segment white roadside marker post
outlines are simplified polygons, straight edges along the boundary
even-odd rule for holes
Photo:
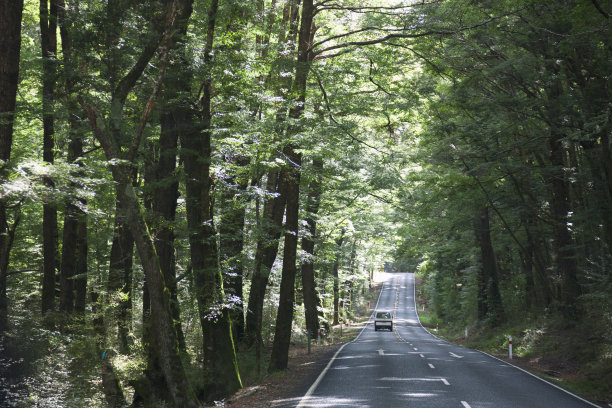
[[[509,352],[509,359],[512,359],[512,337],[510,334],[508,342]]]

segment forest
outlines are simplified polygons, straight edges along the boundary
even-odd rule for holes
[[[54,407],[195,407],[228,397],[246,383],[287,368],[290,346],[319,338],[368,306],[373,274],[384,269],[417,273],[429,314],[422,320],[448,333],[469,331],[493,338],[513,331],[525,356],[538,347],[561,350],[583,381],[601,381],[594,394],[612,398],[612,20],[611,0],[79,0],[0,0],[0,405]]]

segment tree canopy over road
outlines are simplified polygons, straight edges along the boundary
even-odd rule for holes
[[[287,368],[290,343],[314,339],[367,304],[372,274],[383,266],[423,277],[423,293],[439,324],[459,330],[504,328],[522,321],[522,326],[588,332],[588,345],[577,358],[592,362],[589,373],[612,383],[612,88],[612,2],[606,0],[405,1],[401,0],[142,0],[0,0],[0,401],[47,406],[125,406],[137,401],[152,407],[162,400],[175,407],[192,407],[231,395],[248,379]]]

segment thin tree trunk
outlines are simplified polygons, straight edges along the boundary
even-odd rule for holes
[[[175,174],[178,139],[179,133],[182,125],[181,110],[167,105],[161,119],[161,130],[159,142],[159,159],[156,165],[155,180],[157,184],[154,188],[152,208],[155,225],[154,230],[156,249],[167,286],[171,292],[172,302],[172,311],[181,350],[185,350],[185,341],[181,323],[176,280],[176,263],[174,242],[175,238],[174,229],[178,195],[178,180]],[[177,97],[176,89],[170,85],[167,90],[173,94],[167,95],[167,101]]]
[[[562,311],[567,318],[575,318],[577,310],[576,303],[581,291],[577,276],[577,262],[575,245],[568,227],[568,215],[571,211],[570,206],[569,190],[565,179],[564,172],[565,163],[563,158],[564,152],[562,136],[553,133],[549,138],[550,154],[550,161],[553,168],[549,181],[552,190],[551,213],[553,224],[554,245],[557,258],[556,267],[561,277],[561,291]]]
[[[307,234],[303,236],[301,246],[305,254],[301,267],[306,326],[311,338],[317,340],[319,333],[319,316],[317,307],[320,302],[316,286],[314,268],[314,254],[316,231],[317,224],[316,219],[320,204],[321,192],[321,184],[320,179],[323,168],[323,161],[319,158],[313,158],[313,169],[314,175],[309,187],[309,192],[306,201],[306,226]]]
[[[249,346],[258,341],[261,334],[262,319],[265,294],[270,272],[277,255],[282,226],[283,217],[285,209],[286,196],[281,190],[280,172],[276,169],[269,171],[266,183],[266,192],[274,197],[267,197],[264,203],[261,220],[260,236],[258,238],[254,262],[255,266],[251,280],[251,288],[249,294],[248,308],[246,313],[245,342]]]
[[[74,308],[75,312],[85,312],[86,305],[88,266],[87,262],[88,256],[87,216],[85,214],[80,214],[78,218],[76,254],[75,275],[76,276],[74,285],[75,287],[75,299]]]
[[[54,123],[55,115],[54,111],[56,76],[57,38],[57,16],[58,8],[56,0],[40,0],[39,4],[42,57],[43,64],[42,89],[43,151],[43,160],[51,165],[54,161]],[[58,228],[57,223],[57,209],[54,203],[44,201],[43,206],[43,281],[42,313],[53,310],[54,306],[55,280],[56,269]],[[67,312],[72,312],[73,308],[72,282],[71,277],[61,276],[61,288],[60,310]],[[45,185],[50,189],[54,189],[54,183],[51,178],[45,177]]]
[[[107,289],[110,296],[111,310],[114,310],[111,314],[113,322],[117,324],[119,340],[119,348],[121,353],[126,354],[129,352],[129,344],[128,335],[131,324],[128,320],[128,316],[124,315],[124,310],[131,301],[131,288],[127,288],[128,292],[124,292],[126,280],[130,279],[132,273],[134,240],[131,233],[125,217],[125,204],[118,199],[116,203],[115,220],[115,224],[110,254]]]
[[[339,267],[341,252],[341,247],[343,242],[344,236],[344,230],[342,230],[340,237],[336,239],[336,251],[335,256],[334,263],[332,267],[333,287],[333,319],[332,324],[335,325],[339,324],[340,295],[339,276]]]
[[[289,146],[285,151],[285,155],[291,162],[284,170],[286,174],[283,178],[287,209],[286,214],[285,231],[283,253],[283,264],[280,291],[279,305],[277,314],[274,339],[269,367],[270,371],[286,369],[288,364],[288,353],[290,342],[294,308],[296,266],[296,259],[298,240],[299,199],[301,155],[297,153]]]
[[[489,318],[489,324],[494,327],[503,322],[505,318],[499,290],[497,262],[491,240],[490,231],[488,206],[484,206],[479,209],[476,224],[476,235],[481,251],[481,265],[479,281],[479,319]]]
[[[78,312],[84,312],[86,303],[87,277],[87,217],[82,208],[87,204],[82,197],[71,197],[66,204],[62,245],[62,251],[60,271],[60,275],[72,277],[74,292],[74,310]],[[72,51],[72,40],[70,23],[66,16],[65,1],[57,0],[57,19],[61,36],[64,73],[64,81],[67,98],[66,106],[69,116],[69,142],[67,159],[69,163],[73,163],[83,155],[83,138],[80,132],[80,122],[78,118],[78,106],[74,95],[75,79],[75,62]],[[83,173],[79,171],[74,173],[75,179],[82,177]],[[43,299],[48,289],[43,282]],[[55,282],[48,282],[47,285],[54,289]],[[72,184],[73,188],[79,184]]]

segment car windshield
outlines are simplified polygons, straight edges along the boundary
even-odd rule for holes
[[[391,317],[390,313],[388,312],[378,312],[376,316],[376,318],[383,319],[390,319]]]

